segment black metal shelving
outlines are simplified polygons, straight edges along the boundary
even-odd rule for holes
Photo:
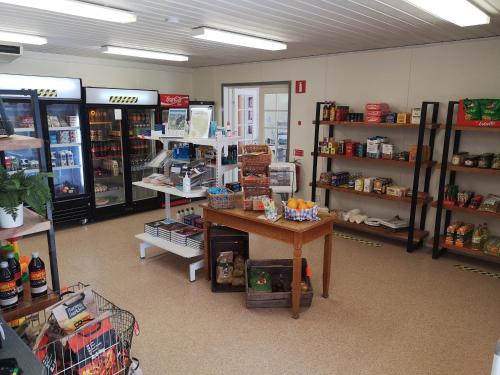
[[[457,172],[461,172],[474,173],[478,175],[488,175],[488,178],[499,178],[500,174],[498,170],[491,170],[475,168],[459,167],[448,164],[451,137],[454,135],[452,155],[460,152],[460,148],[462,132],[479,132],[493,135],[500,135],[500,128],[496,127],[470,127],[456,125],[453,120],[456,109],[459,104],[459,101],[449,101],[448,106],[443,147],[442,161],[440,167],[440,176],[438,188],[438,199],[431,204],[436,208],[436,215],[434,235],[433,241],[432,256],[435,259],[439,258],[445,251],[450,250],[457,253],[495,262],[500,262],[500,258],[487,255],[478,250],[474,250],[466,247],[459,247],[445,244],[444,239],[446,228],[450,225],[453,212],[458,211],[466,214],[475,215],[479,215],[487,219],[491,219],[500,220],[500,213],[489,213],[465,208],[453,207],[446,207],[443,205],[445,190],[446,178],[449,171],[448,184],[454,184],[456,179]],[[442,226],[442,212],[445,211],[444,225]]]
[[[436,132],[439,127],[437,123],[439,106],[439,102],[423,101],[421,108],[421,119],[420,124],[406,124],[370,123],[358,123],[321,121],[322,106],[327,102],[316,102],[316,109],[314,141],[312,187],[311,200],[316,201],[316,188],[325,188],[325,206],[329,207],[330,201],[330,191],[342,191],[338,189],[331,189],[318,183],[318,158],[324,156],[319,153],[319,135],[321,126],[328,126],[330,138],[334,136],[334,127],[339,126],[358,128],[379,128],[395,130],[418,130],[417,145],[417,153],[414,168],[412,195],[410,201],[410,210],[409,229],[405,232],[395,232],[380,228],[376,228],[361,224],[346,223],[341,220],[336,221],[337,226],[398,241],[405,241],[407,251],[411,252],[423,245],[424,240],[429,234],[425,229],[428,206],[430,202],[428,199],[418,199],[421,171],[425,169],[423,192],[428,193],[433,166],[433,162],[423,162],[422,153],[426,130],[429,130],[428,144],[430,151],[429,160],[433,161],[434,145]],[[421,210],[419,228],[415,228],[415,220],[417,208],[420,204]],[[332,172],[332,158],[327,158],[327,171]],[[427,124],[427,114],[431,112],[431,122]],[[408,202],[408,200],[393,200],[399,202]],[[363,158],[356,159],[363,163]],[[390,165],[397,165],[394,163],[386,163]],[[365,194],[372,197],[373,195]]]

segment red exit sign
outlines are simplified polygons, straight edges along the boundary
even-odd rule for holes
[[[295,93],[305,93],[306,91],[306,80],[298,80],[297,82],[296,80]]]

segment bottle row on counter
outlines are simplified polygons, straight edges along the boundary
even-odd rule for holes
[[[411,145],[409,151],[403,151],[397,152],[395,144],[390,143],[389,137],[381,136],[374,136],[369,138],[363,143],[354,141],[347,139],[337,141],[333,138],[324,138],[319,144],[319,148],[322,154],[340,155],[344,155],[348,157],[353,157],[379,159],[395,160],[415,162],[417,153],[417,145]],[[422,145],[422,161],[429,161],[430,153],[430,148],[426,145]]]
[[[350,112],[350,106],[340,106],[333,102],[328,102],[323,104],[322,113],[322,120],[331,122],[336,121],[359,122],[384,123],[407,124],[419,124],[421,116],[421,108],[412,108],[411,113],[403,112],[395,112],[391,110],[388,104],[384,103],[372,103],[366,104],[364,113],[358,112]]]
[[[500,256],[500,237],[491,236],[488,227],[486,223],[476,226],[473,224],[461,222],[458,221],[448,226],[446,231],[445,242],[446,245],[462,248],[471,248],[492,256]]]
[[[466,190],[460,191],[459,186],[450,184],[445,187],[445,195],[443,203],[443,207],[451,207],[456,206],[464,208],[476,209],[482,211],[496,213],[500,213],[500,196],[492,194],[488,194],[486,198],[480,194],[475,194],[475,192]]]

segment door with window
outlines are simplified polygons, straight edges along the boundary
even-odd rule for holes
[[[261,99],[263,106],[261,113],[261,120],[260,122],[263,126],[262,136],[260,142],[268,145],[272,151],[273,155],[273,161],[278,162],[284,162],[288,161],[289,151],[289,99],[288,86],[263,86],[260,91]]]

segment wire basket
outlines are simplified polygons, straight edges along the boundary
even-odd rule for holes
[[[54,339],[54,330],[48,331],[43,330],[50,322],[52,326],[57,325],[53,315],[44,311],[25,317],[25,324],[30,325],[27,329],[34,331],[39,330],[45,332],[37,341],[38,343],[33,350],[34,354],[47,370],[47,374],[57,375],[62,374],[77,374],[81,375],[100,374],[110,375],[121,374],[127,374],[130,363],[130,352],[136,324],[135,317],[130,312],[121,309],[93,290],[92,292],[99,314],[99,318],[90,322],[74,333],[67,335],[63,335]],[[67,293],[74,293],[83,289],[87,286],[81,283],[62,290],[62,297]]]
[[[213,194],[209,192],[207,193],[208,199],[208,203],[211,208],[218,209],[226,209],[235,208],[236,201],[234,192],[233,192],[228,189],[226,193],[218,194]]]

